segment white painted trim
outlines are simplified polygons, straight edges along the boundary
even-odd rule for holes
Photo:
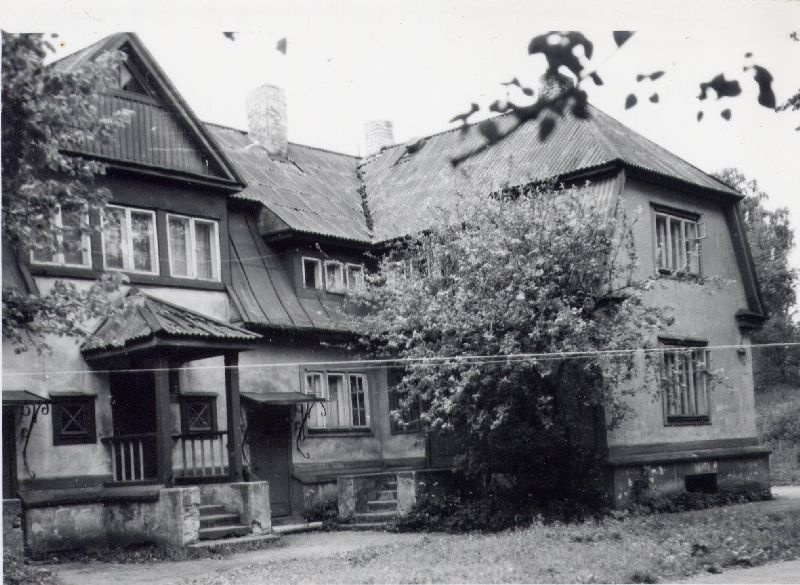
[[[160,273],[159,266],[157,218],[155,211],[152,210],[108,204],[106,208],[120,209],[124,211],[125,215],[126,229],[126,240],[125,245],[122,250],[123,264],[123,268],[109,267],[106,264],[105,245],[105,231],[103,230],[101,236],[101,246],[103,265],[104,270],[154,275],[158,276]],[[132,212],[147,214],[151,216],[153,229],[150,241],[150,249],[152,264],[154,269],[151,271],[139,270],[133,269],[133,236],[131,216]]]
[[[218,221],[209,219],[178,214],[166,213],[167,251],[170,277],[182,279],[220,282],[221,277],[219,235]],[[187,268],[189,275],[180,275],[174,274],[170,242],[171,242],[169,226],[170,218],[188,220],[187,243]],[[197,276],[196,237],[196,222],[212,225],[213,234],[211,247],[212,276],[210,279]]]
[[[322,261],[317,258],[301,256],[301,268],[303,287],[312,290],[322,290],[324,287],[322,268]],[[305,274],[305,263],[306,259],[310,262],[314,262],[316,267],[315,271],[315,275],[317,278],[319,286],[312,287],[307,285]]]

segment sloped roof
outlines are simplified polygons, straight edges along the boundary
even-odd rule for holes
[[[323,295],[302,296],[298,294],[275,249],[269,245],[260,237],[254,218],[237,211],[231,211],[229,216],[232,284],[229,294],[245,325],[249,327],[274,328],[288,328],[312,331],[345,331],[346,320],[340,303],[326,300]]]
[[[359,242],[368,243],[371,238],[367,227],[356,173],[357,157],[290,143],[287,160],[271,157],[266,150],[252,141],[247,132],[207,123],[207,127],[228,156],[236,165],[247,186],[232,197],[261,203],[276,215],[291,230],[308,234],[321,235]]]
[[[420,149],[412,154],[402,145],[387,148],[364,162],[361,167],[367,191],[367,203],[374,226],[374,241],[390,240],[420,230],[433,210],[450,206],[462,196],[475,192],[489,193],[505,185],[521,185],[619,164],[705,189],[737,196],[736,191],[635,132],[596,108],[590,107],[591,117],[580,119],[568,114],[558,119],[556,128],[544,143],[539,138],[541,120],[529,121],[497,144],[489,146],[475,125],[429,136]],[[506,133],[516,122],[512,114],[494,117],[501,132]],[[452,160],[474,151],[475,155],[454,168]]]
[[[83,354],[102,350],[123,348],[136,341],[143,341],[154,337],[173,339],[199,339],[209,341],[224,341],[246,342],[261,339],[260,335],[156,298],[133,288],[129,290],[126,306],[122,313],[105,318],[96,329],[84,342],[81,347]]]

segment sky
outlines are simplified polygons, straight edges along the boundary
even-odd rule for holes
[[[40,0],[35,13],[20,0],[3,0],[2,26],[8,30],[59,32],[59,54],[72,52],[115,30],[134,30],[140,37],[200,119],[246,129],[245,95],[264,82],[286,87],[290,141],[356,154],[363,153],[363,123],[374,118],[393,121],[396,141],[402,142],[449,128],[448,119],[477,102],[486,116],[486,106],[497,98],[524,99],[499,83],[515,77],[535,88],[544,69],[543,57],[527,55],[529,39],[548,30],[580,30],[595,43],[594,62],[606,84],[589,88],[590,102],[707,172],[735,165],[770,195],[768,207],[789,206],[796,237],[800,241],[800,130],[800,112],[775,113],[756,104],[756,84],[742,66],[756,63],[770,69],[779,102],[800,88],[800,43],[790,41],[789,32],[800,29],[800,2],[759,1],[652,2],[519,1],[339,1],[247,2],[117,0],[113,3],[90,0]],[[741,81],[743,92],[737,99],[697,101],[698,84],[721,72]],[[633,38],[617,51],[610,30],[637,30]],[[660,80],[636,83],[636,73],[667,72]],[[637,93],[638,105],[626,111],[624,104],[627,93]],[[287,55],[274,50],[278,39],[287,38]],[[729,123],[718,115],[727,107],[733,111]],[[237,31],[233,42],[221,34],[222,30]],[[800,267],[800,249],[795,250],[791,262]],[[705,111],[702,123],[695,120],[699,108]],[[655,92],[660,96],[657,105],[647,99]]]

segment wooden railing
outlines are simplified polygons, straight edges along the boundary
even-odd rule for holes
[[[155,468],[155,443],[156,437],[155,433],[120,435],[100,438],[102,442],[109,446],[111,451],[112,476],[113,482],[134,482],[145,481],[156,477]]]
[[[229,467],[227,447],[228,431],[206,431],[173,435],[173,469],[176,476],[182,478],[221,477],[228,475]]]

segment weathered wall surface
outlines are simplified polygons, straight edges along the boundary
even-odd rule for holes
[[[25,512],[25,522],[28,548],[34,553],[49,551],[146,542],[152,542],[173,546],[183,546],[197,541],[199,537],[199,515],[200,493],[197,487],[160,489],[158,501],[122,502],[101,502],[28,508]]]
[[[636,218],[635,243],[640,260],[639,277],[646,278],[655,275],[654,229],[651,204],[659,204],[699,214],[705,223],[708,238],[702,242],[702,273],[704,277],[718,277],[726,281],[721,286],[711,281],[700,284],[662,276],[646,297],[646,302],[653,306],[670,307],[676,322],[663,335],[706,341],[709,346],[740,344],[750,345],[749,336],[740,334],[735,318],[736,310],[748,308],[730,232],[721,204],[628,178],[624,194],[624,208],[629,218]],[[661,399],[654,388],[647,388],[641,380],[634,386],[635,394],[629,401],[636,413],[608,434],[609,447],[722,439],[750,438],[756,435],[752,375],[752,354],[749,349],[741,355],[734,348],[712,351],[712,369],[717,370],[723,379],[710,392],[711,423],[703,425],[665,426]]]
[[[16,556],[22,556],[24,551],[24,540],[22,526],[22,511],[20,499],[4,499],[2,503],[3,511],[3,535],[2,548],[5,553],[10,553]]]
[[[222,505],[239,515],[242,524],[249,525],[253,534],[266,534],[271,532],[271,513],[268,482],[244,482],[221,484],[207,484],[199,487],[201,501]]]

